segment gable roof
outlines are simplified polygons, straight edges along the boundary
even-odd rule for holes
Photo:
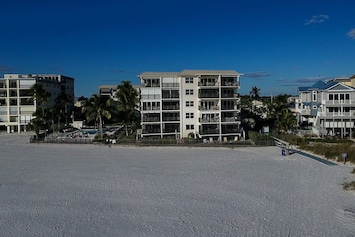
[[[299,91],[304,91],[321,90],[325,90],[337,84],[339,84],[340,83],[335,81],[331,81],[325,82],[320,80],[316,82],[311,86],[307,87],[299,87]]]
[[[341,83],[337,81],[330,81],[326,82],[320,81],[318,81],[309,87],[299,87],[299,91],[302,92],[317,90],[319,91],[332,90],[354,90],[355,88],[352,87]]]

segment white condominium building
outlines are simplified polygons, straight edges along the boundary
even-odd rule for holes
[[[203,139],[205,141],[234,141],[239,139],[241,135],[240,104],[240,98],[237,91],[240,87],[240,78],[241,74],[233,70],[184,70],[181,72],[144,72],[138,76],[141,82],[140,95],[140,105],[142,132],[142,138],[151,136],[163,138],[168,137],[175,137],[179,139],[186,137],[191,137]]]
[[[32,94],[30,93],[30,89],[35,83],[39,83],[52,95],[46,105],[48,107],[52,107],[55,103],[55,99],[62,94],[67,94],[74,100],[74,78],[69,77],[57,74],[4,74],[4,78],[0,78],[0,126],[5,126],[8,133],[26,131],[26,126],[34,116],[32,115],[36,110],[38,106],[35,101],[31,100]],[[70,103],[67,109],[70,111],[74,103]]]

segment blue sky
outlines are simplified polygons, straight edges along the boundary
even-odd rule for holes
[[[241,79],[240,94],[248,94],[253,86],[260,88],[261,95],[279,94],[283,93],[297,94],[297,87],[310,85],[319,79],[325,80],[337,77],[349,77],[355,73],[355,1],[351,0],[267,0],[103,0],[99,1],[93,0],[80,1],[76,0],[0,0],[0,20],[2,27],[0,34],[0,75],[7,73],[58,73],[75,78],[75,96],[90,96],[98,91],[98,85],[118,85],[123,80],[128,80],[135,84],[140,84],[137,75],[146,71],[180,71],[184,69],[234,70],[245,75]]]

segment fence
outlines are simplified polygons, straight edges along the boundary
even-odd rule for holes
[[[38,138],[35,136],[31,136],[30,141],[30,143],[61,143],[80,144],[89,144],[93,143],[93,138],[88,138],[84,137],[80,138],[62,137],[47,137],[43,139],[44,138]]]

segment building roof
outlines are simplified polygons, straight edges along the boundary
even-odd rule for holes
[[[184,70],[180,72],[144,72],[137,76],[140,77],[167,77],[172,76],[170,77],[189,76],[210,75],[215,75],[234,76],[238,76],[243,75],[233,70]]]
[[[179,72],[144,72],[142,73],[141,74],[137,76],[140,77],[159,77],[168,76],[177,77],[179,76]]]
[[[330,89],[328,88],[335,86],[333,85],[339,84],[339,82],[333,81],[324,82],[320,80],[318,81],[311,86],[309,87],[299,87],[299,91],[304,91],[319,90],[323,90]]]
[[[194,75],[192,76],[199,75],[224,75],[233,76],[237,76],[242,75],[233,70],[184,70],[179,74],[182,76],[189,76]]]

